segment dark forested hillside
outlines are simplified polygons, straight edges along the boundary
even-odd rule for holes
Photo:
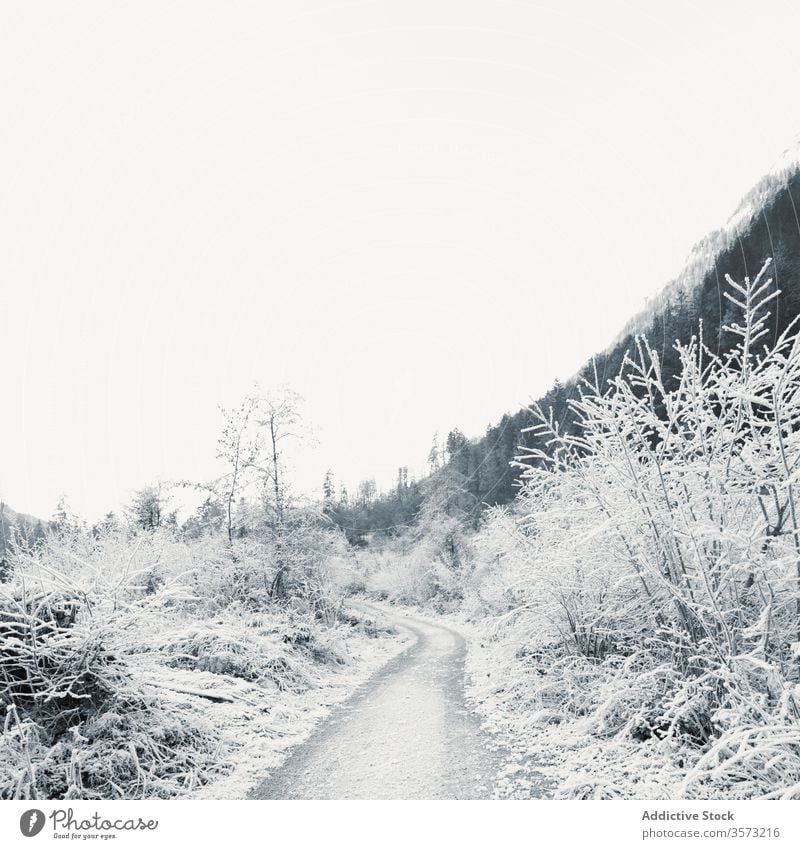
[[[660,355],[664,375],[669,378],[680,368],[674,345],[676,339],[685,340],[702,330],[704,340],[712,350],[726,351],[734,340],[722,329],[736,318],[733,305],[722,296],[726,274],[737,280],[755,276],[767,258],[773,258],[769,273],[780,294],[773,304],[770,337],[764,343],[771,343],[800,313],[800,174],[796,169],[767,176],[745,198],[727,228],[711,234],[696,246],[683,273],[663,290],[649,311],[634,318],[612,346],[589,363],[565,387],[557,383],[539,402],[544,410],[552,407],[555,418],[570,427],[569,397],[574,396],[579,379],[594,380],[595,369],[602,385],[621,370],[626,353],[633,353],[636,335],[644,335]],[[473,468],[478,469],[480,498],[488,504],[505,503],[515,497],[516,470],[509,465],[520,446],[532,446],[532,436],[520,432],[532,422],[529,411],[523,410],[507,415],[482,438],[471,445]]]
[[[633,353],[636,336],[644,335],[660,356],[664,375],[669,380],[680,367],[673,345],[676,339],[685,340],[702,330],[704,341],[712,350],[727,351],[733,340],[722,330],[734,317],[735,307],[722,296],[726,274],[737,280],[755,276],[767,258],[773,258],[769,273],[781,295],[773,302],[770,337],[763,342],[772,342],[800,312],[800,175],[795,164],[766,176],[749,192],[725,227],[708,235],[695,246],[682,273],[653,299],[647,311],[632,318],[614,343],[565,384],[557,382],[538,402],[544,410],[552,409],[554,417],[566,429],[573,427],[568,400],[575,395],[580,379],[595,380],[595,370],[601,386],[620,371],[627,353]],[[413,498],[401,488],[380,496],[338,506],[330,512],[354,540],[370,530],[391,529],[412,521],[425,493],[441,493],[447,510],[475,520],[482,506],[509,503],[517,492],[518,471],[511,464],[521,447],[534,448],[534,436],[523,431],[534,422],[529,409],[504,414],[480,439],[467,440],[455,429],[439,454],[434,446],[429,477],[414,486]]]
[[[0,501],[0,581],[3,580],[7,567],[7,556],[11,547],[14,542],[21,542],[27,544],[33,544],[44,536],[45,530],[45,525],[35,517],[25,514],[18,513],[10,508],[4,502]]]

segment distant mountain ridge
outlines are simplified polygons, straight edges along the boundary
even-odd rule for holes
[[[647,308],[632,317],[606,349],[597,355],[564,385],[557,381],[538,402],[543,409],[552,409],[554,417],[567,430],[577,428],[568,401],[575,396],[581,379],[594,380],[595,367],[602,384],[620,372],[627,352],[633,352],[636,336],[645,335],[660,355],[663,376],[667,382],[676,374],[679,364],[673,347],[676,339],[686,340],[698,333],[702,321],[704,343],[718,351],[728,350],[733,340],[723,327],[738,317],[723,295],[726,274],[739,281],[756,275],[768,257],[773,258],[769,274],[781,295],[773,301],[769,327],[774,340],[800,312],[800,136],[772,168],[743,198],[724,226],[708,234],[693,247],[680,274],[666,285],[648,302]],[[522,448],[536,447],[535,438],[524,430],[533,424],[532,412],[525,408],[505,415],[480,438],[467,441],[459,431],[452,431],[447,443],[460,446],[448,454],[448,461],[415,487],[413,499],[408,493],[390,492],[369,504],[339,505],[337,520],[355,539],[372,530],[401,527],[412,521],[424,490],[443,486],[449,490],[448,505],[463,516],[475,518],[483,506],[509,503],[518,492],[519,470],[510,465]]]
[[[15,511],[7,504],[3,502],[0,502],[0,514],[5,515],[12,523],[21,522],[35,524],[40,521],[38,518],[30,514],[22,513]]]
[[[724,227],[707,235],[694,246],[681,273],[660,290],[644,310],[631,318],[606,350],[597,355],[564,385],[557,383],[538,403],[545,409],[552,408],[556,419],[567,428],[574,427],[568,401],[575,396],[580,379],[593,379],[595,367],[602,383],[620,372],[626,353],[633,351],[636,336],[644,336],[659,351],[664,379],[669,380],[678,370],[678,358],[673,346],[676,339],[687,340],[702,328],[705,343],[717,351],[728,350],[733,340],[723,327],[738,316],[722,294],[726,287],[725,276],[741,281],[746,276],[755,277],[767,258],[773,259],[768,273],[780,294],[773,303],[770,320],[771,338],[776,338],[800,312],[800,143],[788,148],[774,168],[746,194]],[[521,432],[533,422],[529,411],[525,409],[503,417],[498,425],[489,428],[485,437],[472,443],[473,468],[499,468],[498,460],[486,461],[499,451],[507,463],[513,460],[520,446],[534,447],[532,437]],[[518,473],[511,469],[494,482],[488,474],[480,487],[480,496],[488,503],[506,503],[515,496]]]
[[[0,501],[0,560],[4,557],[13,539],[18,535],[31,542],[42,535],[47,524],[33,515],[17,512],[4,502]]]
[[[723,227],[708,234],[693,246],[682,270],[678,276],[663,287],[644,309],[631,318],[611,344],[603,353],[608,353],[628,337],[644,333],[652,321],[654,314],[669,308],[679,300],[683,293],[688,293],[702,285],[705,278],[712,270],[719,269],[718,259],[746,240],[758,216],[762,215],[789,186],[800,170],[800,139],[786,150],[775,165],[742,199],[734,212]],[[795,222],[799,220],[795,207]],[[720,269],[723,275],[730,272]]]
[[[595,367],[602,382],[618,373],[637,336],[644,335],[660,353],[663,378],[668,382],[678,369],[678,358],[673,346],[676,339],[686,340],[702,326],[705,343],[718,350],[726,350],[732,342],[723,327],[737,317],[723,295],[726,273],[738,280],[757,274],[767,257],[773,258],[769,273],[781,295],[774,301],[770,323],[771,337],[776,338],[800,312],[800,137],[761,180],[744,196],[723,227],[708,234],[692,248],[682,271],[650,300],[646,309],[631,317],[613,341],[565,384],[557,382],[537,403],[545,409],[552,408],[554,416],[567,430],[576,427],[569,405],[581,379],[593,379]],[[441,484],[447,491],[447,507],[465,517],[476,518],[483,506],[509,503],[518,492],[519,472],[511,463],[523,447],[536,447],[534,438],[524,430],[534,424],[530,410],[525,408],[505,415],[480,438],[468,440],[456,429],[447,438],[446,462],[441,466],[438,459],[429,478],[419,482],[404,482],[385,495],[363,500],[330,502],[326,507],[327,514],[355,540],[372,530],[401,528],[411,522],[419,509],[425,492]],[[36,534],[49,524],[3,505],[0,514],[0,556],[15,531]]]

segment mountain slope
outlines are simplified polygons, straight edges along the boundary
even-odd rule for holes
[[[575,396],[580,379],[593,380],[596,367],[601,384],[619,372],[627,352],[633,352],[636,336],[645,335],[661,356],[662,370],[667,381],[677,371],[678,359],[673,347],[676,339],[687,340],[702,329],[704,341],[714,350],[726,350],[732,341],[722,328],[733,318],[732,309],[722,294],[727,273],[736,280],[755,276],[769,256],[773,259],[770,274],[780,294],[772,306],[771,337],[779,335],[800,312],[800,143],[787,150],[778,165],[747,193],[725,226],[702,239],[691,251],[683,271],[654,297],[646,310],[633,317],[609,347],[590,361],[565,385],[558,383],[538,402],[543,409],[550,409],[564,428],[574,428],[568,400]],[[510,465],[522,446],[535,447],[534,437],[522,431],[534,422],[529,409],[504,415],[496,425],[489,426],[484,437],[466,443],[438,474],[454,483],[452,501],[463,515],[475,516],[484,504],[505,504],[517,494],[518,471]]]
[[[767,258],[773,258],[769,273],[780,292],[770,316],[772,338],[777,337],[800,312],[800,148],[795,147],[786,152],[778,167],[765,177],[745,196],[725,227],[708,235],[693,248],[683,271],[650,302],[647,310],[632,318],[609,348],[586,365],[565,387],[558,384],[539,402],[543,408],[553,407],[555,417],[567,427],[572,423],[568,402],[581,378],[592,379],[595,367],[602,383],[619,372],[627,352],[633,351],[636,335],[645,335],[661,356],[663,371],[668,380],[675,373],[678,362],[673,346],[676,339],[686,340],[702,330],[705,342],[714,350],[726,350],[732,341],[722,328],[733,318],[730,305],[722,296],[726,273],[738,280],[756,275]],[[478,479],[471,481],[476,497],[490,503],[505,503],[515,496],[515,470],[501,468],[513,459],[519,445],[532,446],[532,439],[520,431],[532,422],[528,410],[521,410],[488,429],[486,436],[469,446],[473,456],[469,464]]]
[[[723,294],[726,273],[738,280],[757,274],[767,257],[773,258],[769,273],[780,292],[771,309],[771,336],[778,336],[800,312],[800,140],[785,152],[776,166],[747,193],[724,227],[707,235],[691,250],[683,271],[651,300],[646,310],[631,318],[611,345],[564,385],[558,383],[538,402],[543,409],[550,409],[564,428],[575,428],[568,400],[576,395],[580,379],[593,379],[595,367],[601,384],[618,373],[628,352],[633,352],[636,335],[644,335],[660,355],[663,374],[668,382],[677,369],[678,359],[673,347],[676,339],[687,340],[702,329],[704,341],[714,350],[726,350],[732,341],[722,328],[735,317]],[[529,409],[506,414],[478,440],[467,440],[456,430],[448,436],[448,461],[412,491],[399,489],[371,501],[330,506],[330,516],[354,539],[361,539],[364,532],[384,529],[394,531],[412,520],[422,502],[422,494],[436,492],[449,512],[476,521],[484,505],[509,503],[518,491],[518,471],[511,465],[521,446],[535,447],[532,435],[522,432],[534,422]]]
[[[27,541],[32,542],[44,533],[44,524],[37,518],[31,515],[17,512],[0,500],[0,562],[3,559],[13,539],[18,536]],[[2,570],[0,570],[0,581],[2,578]]]

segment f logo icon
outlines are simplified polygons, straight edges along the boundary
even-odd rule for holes
[[[30,809],[22,814],[20,821],[20,830],[24,836],[31,837],[38,835],[42,830],[45,824],[45,816],[43,812],[37,809]]]

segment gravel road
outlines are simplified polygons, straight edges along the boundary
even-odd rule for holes
[[[286,761],[250,793],[253,799],[468,799],[491,798],[496,773],[503,763],[502,753],[495,748],[473,714],[466,707],[464,695],[464,661],[466,649],[464,638],[452,629],[431,621],[392,613],[396,627],[409,631],[417,638],[410,648],[392,661],[323,724],[306,743],[298,746]]]

